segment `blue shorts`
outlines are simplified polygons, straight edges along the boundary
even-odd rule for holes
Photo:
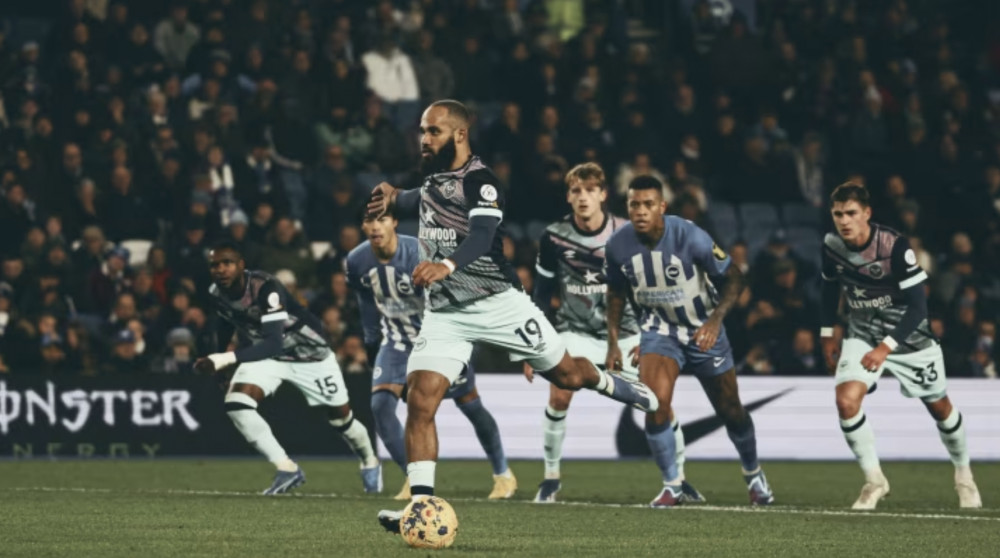
[[[400,351],[383,345],[380,349],[376,358],[372,376],[372,386],[387,384],[406,385],[407,363],[410,355],[410,351]],[[471,364],[466,366],[447,392],[445,398],[450,399],[457,399],[471,392],[475,387],[475,376]]]
[[[653,354],[664,356],[675,360],[682,372],[689,372],[698,377],[706,378],[716,376],[733,369],[735,365],[729,340],[723,327],[714,346],[707,351],[699,349],[693,339],[684,345],[678,339],[655,332],[642,331],[640,345],[640,355]]]

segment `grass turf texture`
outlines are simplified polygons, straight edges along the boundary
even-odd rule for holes
[[[446,556],[791,556],[880,556],[997,556],[1000,534],[1000,462],[973,466],[987,509],[969,512],[958,511],[950,463],[889,463],[884,466],[893,492],[874,514],[848,512],[863,480],[855,463],[766,463],[765,468],[780,504],[766,511],[751,511],[737,463],[695,462],[687,464],[688,478],[708,497],[710,506],[671,510],[653,510],[640,507],[655,496],[660,484],[654,464],[642,461],[564,463],[562,499],[567,505],[529,504],[542,473],[541,462],[512,462],[521,487],[513,501],[486,502],[492,482],[487,462],[447,461],[437,467],[438,494],[453,503],[461,522],[458,538],[453,548],[436,552]],[[302,461],[309,482],[292,495],[276,497],[257,496],[270,482],[273,470],[268,464],[249,460],[196,460],[124,461],[0,461],[0,556],[423,556],[434,552],[407,549],[399,537],[384,533],[374,520],[378,509],[403,507],[390,499],[403,480],[396,466],[386,463],[384,495],[363,495],[355,461]]]

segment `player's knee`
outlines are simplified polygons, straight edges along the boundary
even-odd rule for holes
[[[838,393],[836,399],[836,404],[840,418],[845,420],[855,417],[860,413],[861,407],[861,400],[849,394],[842,393]]]
[[[336,407],[327,407],[327,414],[329,421],[342,421],[346,422],[352,413],[349,404]]]
[[[745,423],[749,416],[744,407],[738,402],[725,404],[720,408],[721,417],[725,423],[729,428],[737,428],[741,426]]]
[[[550,395],[549,406],[558,411],[565,411],[569,408],[574,392],[563,389],[552,389]]]
[[[575,362],[572,367],[568,367],[560,366],[548,372],[546,376],[555,386],[563,390],[577,391],[583,387],[583,382]]]

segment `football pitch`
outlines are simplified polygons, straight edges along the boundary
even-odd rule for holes
[[[1000,463],[973,464],[986,509],[975,511],[959,511],[949,463],[884,463],[893,491],[876,512],[861,513],[848,510],[861,486],[861,475],[855,463],[771,462],[764,465],[779,504],[765,510],[750,509],[737,462],[689,462],[686,477],[708,498],[708,505],[654,511],[643,506],[654,497],[660,484],[656,467],[649,461],[570,461],[563,464],[562,504],[542,505],[529,503],[543,469],[540,462],[511,462],[521,488],[512,501],[486,501],[492,482],[486,461],[446,461],[438,464],[437,493],[452,503],[460,519],[459,535],[453,547],[442,551],[414,551],[376,525],[377,510],[403,507],[391,500],[403,478],[395,465],[387,464],[385,495],[363,495],[355,461],[301,461],[308,481],[293,494],[274,498],[256,495],[271,482],[271,465],[254,460],[188,460],[144,461],[2,461],[0,469],[0,556],[376,556],[536,556],[543,557],[620,556],[809,556],[945,556],[1000,556]]]

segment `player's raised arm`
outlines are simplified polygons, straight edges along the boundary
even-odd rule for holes
[[[420,195],[419,189],[407,190],[398,189],[383,181],[373,189],[367,208],[367,215],[373,218],[377,218],[388,213],[394,213],[400,217],[416,217],[419,211]]]

